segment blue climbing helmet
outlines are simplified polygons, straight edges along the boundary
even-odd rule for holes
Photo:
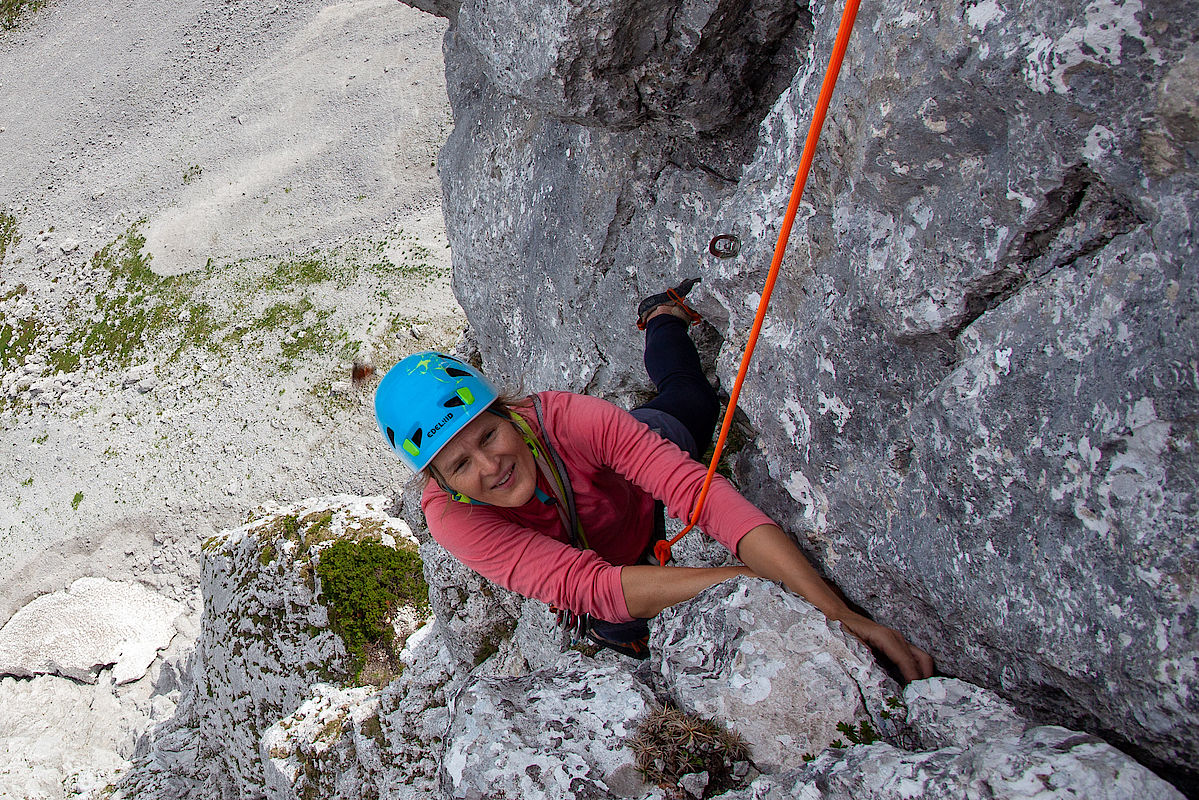
[[[414,471],[423,470],[451,439],[498,398],[498,391],[477,369],[455,358],[435,351],[425,351],[408,356],[391,368],[380,382],[375,394],[375,408],[378,425],[388,443],[404,463]]]

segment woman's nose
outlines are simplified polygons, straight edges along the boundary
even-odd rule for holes
[[[499,469],[500,461],[498,454],[490,453],[484,450],[481,454],[480,462],[484,472],[490,475]]]

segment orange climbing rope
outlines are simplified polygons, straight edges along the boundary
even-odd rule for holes
[[[747,373],[787,245],[814,155],[815,150],[837,80],[861,0],[847,0],[806,140],[800,164],[775,248],[772,262],[758,306],[737,377],[732,389],[721,429],[703,486],[688,524],[680,533],[671,539],[658,542],[655,546],[655,554],[660,564],[666,564],[671,556],[671,548],[696,525],[703,507],[731,425],[742,385]]]

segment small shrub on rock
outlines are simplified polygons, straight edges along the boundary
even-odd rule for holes
[[[743,785],[749,771],[749,753],[747,745],[741,737],[711,721],[665,705],[661,710],[651,713],[639,727],[629,744],[635,755],[637,767],[646,781],[657,785],[679,797],[710,798]]]
[[[412,606],[423,612],[428,607],[428,587],[424,579],[421,559],[416,552],[389,547],[372,541],[355,542],[341,539],[321,552],[317,572],[321,585],[321,599],[329,611],[331,627],[341,636],[353,660],[352,672],[360,679],[367,663],[379,660],[394,662],[392,618],[401,606]]]

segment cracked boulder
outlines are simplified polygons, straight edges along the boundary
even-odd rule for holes
[[[682,710],[720,723],[745,739],[755,764],[764,771],[783,770],[803,755],[815,755],[835,741],[847,738],[844,729],[891,732],[895,729],[889,708],[897,703],[899,689],[875,661],[868,648],[804,600],[769,581],[742,577],[719,584],[698,595],[693,601],[667,609],[655,620],[651,644],[654,661],[670,694]]]

